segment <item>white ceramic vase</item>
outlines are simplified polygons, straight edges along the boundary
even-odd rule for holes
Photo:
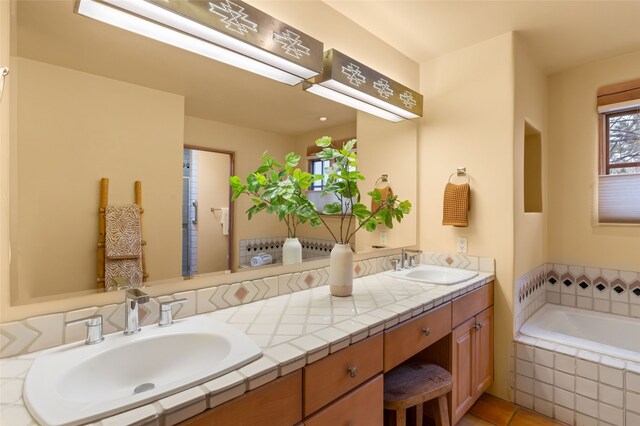
[[[344,297],[352,294],[353,282],[353,253],[349,244],[335,244],[330,254],[330,291],[332,295]]]
[[[287,238],[284,243],[282,248],[283,250],[283,257],[282,257],[284,265],[291,264],[298,264],[302,262],[302,246],[298,239],[299,238]]]

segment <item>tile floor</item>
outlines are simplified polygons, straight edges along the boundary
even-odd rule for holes
[[[565,424],[553,420],[493,396],[485,393],[480,398],[465,416],[458,422],[457,426],[561,426]]]

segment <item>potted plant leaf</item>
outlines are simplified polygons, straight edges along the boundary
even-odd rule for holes
[[[325,136],[315,141],[316,145],[322,149],[318,154],[319,159],[330,161],[330,167],[325,171],[325,175],[317,175],[311,178],[315,180],[326,178],[321,195],[333,194],[337,201],[325,205],[322,214],[339,215],[340,224],[336,234],[327,227],[336,243],[331,252],[330,261],[330,287],[332,295],[341,296],[348,296],[352,293],[353,271],[353,256],[350,243],[357,232],[363,228],[370,232],[374,231],[379,224],[383,224],[388,228],[393,228],[393,221],[401,222],[404,216],[411,211],[411,203],[407,200],[398,202],[398,197],[390,194],[383,198],[378,188],[367,193],[374,200],[375,208],[372,212],[361,201],[361,194],[357,183],[366,179],[357,169],[357,156],[353,149],[356,143],[356,139],[349,140],[340,148],[332,147],[332,137]]]
[[[303,171],[297,167],[301,157],[293,152],[286,154],[283,164],[278,162],[265,151],[262,156],[262,163],[256,171],[249,174],[245,183],[237,176],[233,176],[229,179],[232,190],[232,200],[235,200],[243,194],[250,196],[253,204],[246,212],[249,219],[261,211],[276,214],[281,222],[285,223],[287,227],[287,238],[283,246],[283,264],[302,263],[302,247],[297,237],[297,226],[301,223],[309,223],[314,227],[319,226],[322,222],[313,203],[306,198],[305,192],[318,177]]]

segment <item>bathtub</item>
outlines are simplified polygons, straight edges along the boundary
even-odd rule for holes
[[[525,322],[520,329],[520,334],[602,354],[629,361],[640,363],[640,319],[626,317],[552,304],[547,303]]]

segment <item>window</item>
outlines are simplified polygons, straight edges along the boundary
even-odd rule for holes
[[[597,103],[600,116],[600,152],[598,190],[598,223],[640,224],[640,80],[635,80],[599,88]]]
[[[326,180],[326,174],[325,169],[330,167],[330,160],[311,159],[309,162],[309,167],[310,173],[315,174],[321,174],[325,175],[325,179],[313,182],[310,188],[311,191],[322,191],[324,184]]]
[[[640,108],[637,107],[614,112],[605,113],[603,118],[604,122],[604,141],[603,152],[604,169],[600,171],[607,175],[613,175],[635,173],[640,173]]]

